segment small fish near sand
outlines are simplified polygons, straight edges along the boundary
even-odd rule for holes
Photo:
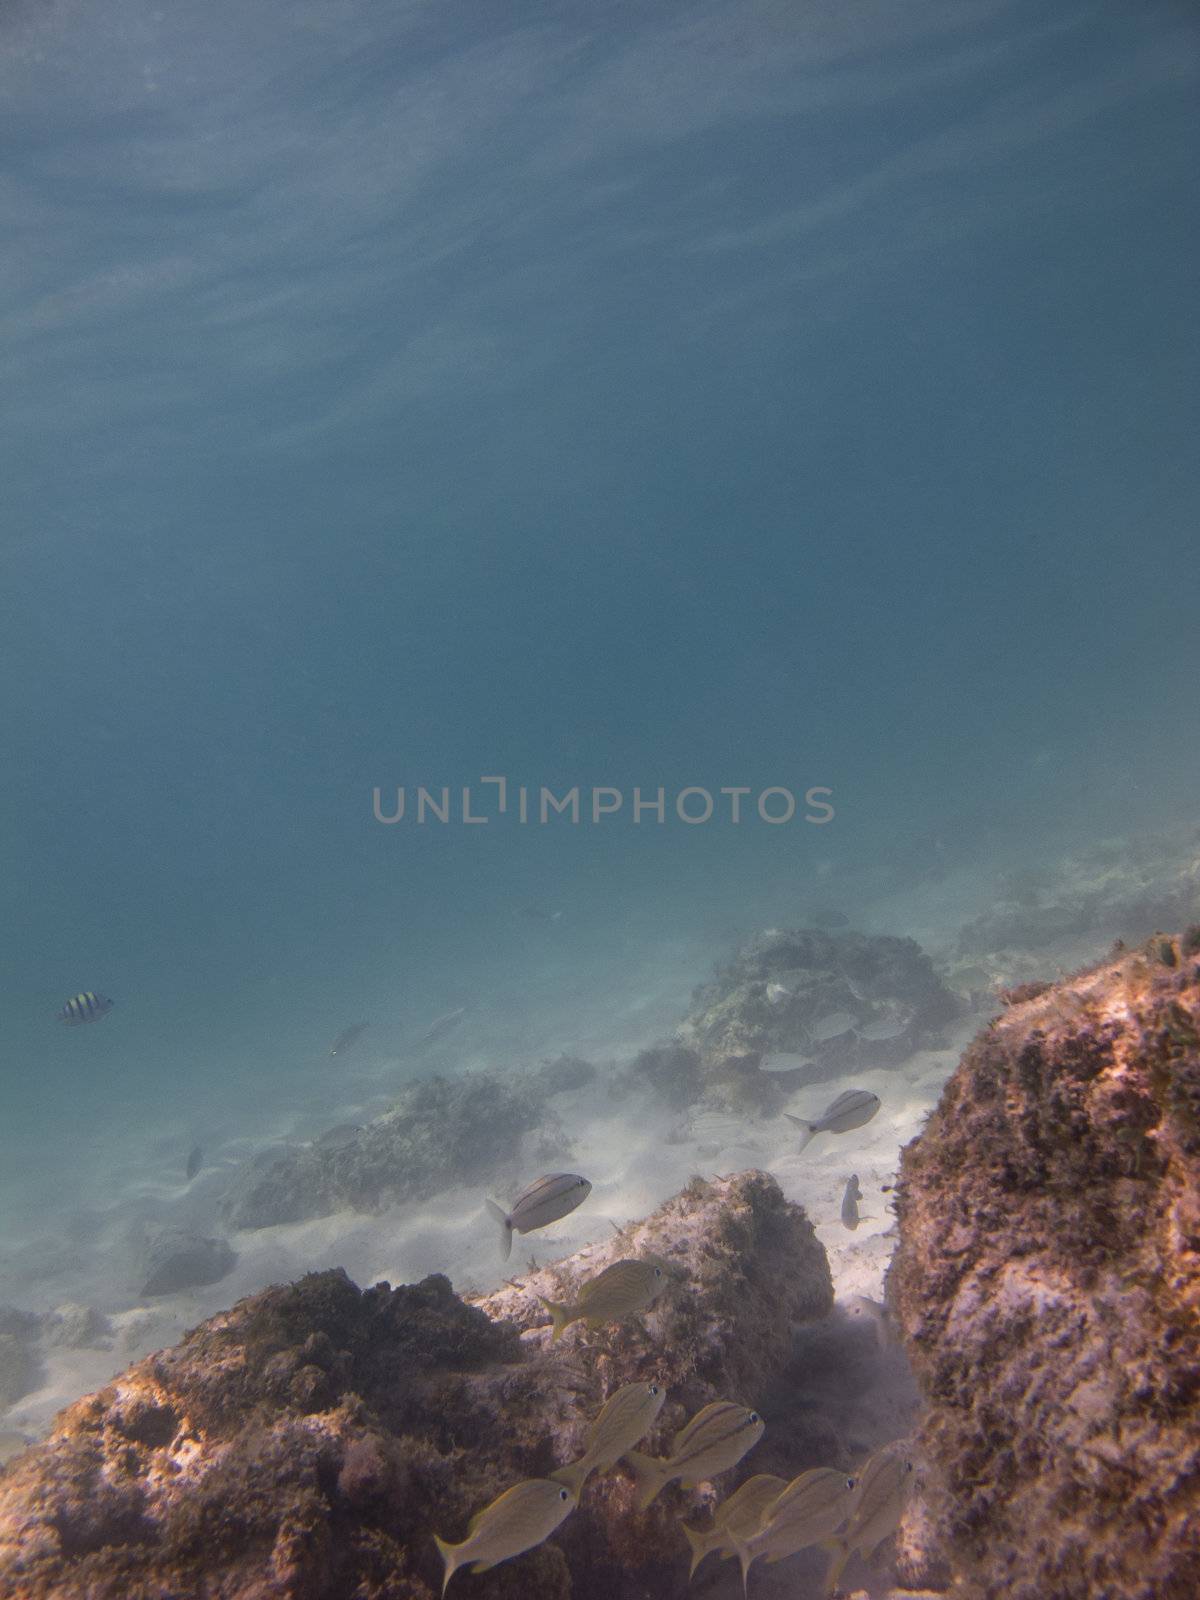
[[[855,1231],[861,1222],[875,1219],[867,1214],[860,1213],[858,1208],[862,1198],[858,1176],[854,1174],[848,1179],[841,1206],[841,1220],[844,1226],[851,1231]]]
[[[69,1026],[76,1026],[100,1020],[112,1010],[114,1003],[110,998],[93,991],[83,991],[65,1002],[56,1017]]]
[[[200,1170],[203,1164],[203,1151],[199,1145],[194,1145],[190,1151],[187,1158],[185,1170],[187,1182],[193,1180]]]
[[[467,1011],[467,1007],[459,1007],[436,1018],[416,1042],[417,1048],[425,1048],[439,1040],[460,1024]]]
[[[349,1026],[342,1031],[333,1042],[329,1050],[329,1056],[333,1058],[345,1053],[361,1036],[367,1030],[368,1024],[360,1022]]]
[[[502,1257],[506,1260],[510,1257],[513,1232],[524,1234],[548,1226],[573,1212],[590,1194],[592,1186],[589,1180],[577,1174],[546,1174],[528,1185],[517,1197],[508,1211],[490,1199],[484,1200],[487,1209],[500,1225]]]
[[[715,1552],[726,1558],[737,1554],[735,1538],[749,1536],[756,1531],[765,1512],[787,1486],[783,1478],[769,1474],[760,1474],[751,1477],[715,1508],[712,1529],[701,1532],[684,1525],[682,1529],[688,1541],[692,1556],[689,1581],[707,1555]]]
[[[830,1468],[808,1469],[790,1482],[764,1512],[757,1528],[734,1540],[742,1571],[743,1589],[747,1589],[749,1570],[755,1560],[764,1557],[768,1563],[777,1562],[825,1540],[840,1529],[849,1515],[856,1479]]]
[[[481,1573],[540,1544],[556,1530],[575,1507],[576,1501],[570,1489],[562,1483],[547,1479],[531,1479],[514,1485],[471,1519],[465,1539],[457,1544],[449,1543],[435,1534],[435,1542],[444,1562],[443,1597],[455,1570],[469,1562],[471,1573]]]
[[[675,1437],[669,1457],[655,1458],[630,1450],[624,1458],[633,1470],[636,1480],[635,1507],[643,1511],[667,1484],[677,1479],[686,1487],[692,1487],[735,1466],[762,1437],[766,1425],[758,1413],[736,1402],[716,1401],[702,1408]]]
[[[573,1322],[582,1321],[592,1330],[648,1308],[666,1286],[667,1276],[662,1265],[650,1260],[627,1258],[613,1263],[583,1285],[574,1304],[557,1303],[538,1297],[551,1316],[553,1329],[552,1342],[556,1341]]]
[[[649,1431],[662,1408],[667,1394],[662,1386],[651,1382],[635,1382],[622,1387],[609,1398],[592,1424],[584,1453],[578,1460],[551,1473],[551,1478],[566,1484],[577,1500],[589,1475],[594,1471],[604,1471],[611,1467]]]
[[[850,1499],[845,1528],[834,1538],[826,1542],[834,1556],[826,1579],[825,1594],[832,1594],[839,1586],[842,1574],[852,1554],[857,1554],[869,1562],[884,1542],[899,1527],[912,1487],[912,1463],[905,1456],[902,1447],[891,1445],[876,1452],[863,1466]]]
[[[841,1093],[815,1121],[809,1121],[788,1113],[783,1114],[804,1131],[798,1150],[804,1150],[815,1136],[824,1132],[843,1133],[863,1126],[875,1116],[881,1105],[879,1097],[872,1092],[854,1089]]]

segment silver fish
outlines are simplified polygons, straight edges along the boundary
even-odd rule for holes
[[[428,1045],[442,1037],[460,1023],[462,1019],[466,1014],[466,1007],[459,1007],[435,1019],[416,1043],[419,1047]]]
[[[849,1012],[841,1011],[827,1014],[812,1025],[808,1031],[810,1039],[815,1043],[824,1043],[848,1033],[856,1027],[857,1018]]]
[[[666,1391],[657,1383],[636,1382],[624,1386],[613,1394],[601,1409],[591,1427],[585,1452],[578,1460],[551,1473],[552,1478],[568,1485],[577,1500],[590,1473],[609,1469],[650,1430],[665,1401]]]
[[[841,1219],[844,1226],[851,1231],[856,1230],[861,1220],[873,1220],[859,1213],[858,1204],[862,1197],[857,1175],[852,1175],[847,1182],[841,1206]]]
[[[900,1524],[912,1485],[912,1463],[905,1457],[902,1447],[890,1444],[874,1454],[862,1468],[850,1501],[845,1529],[829,1542],[834,1556],[826,1580],[826,1593],[833,1593],[851,1555],[856,1552],[868,1561]]]
[[[567,1215],[581,1205],[591,1191],[591,1182],[577,1174],[560,1173],[546,1175],[536,1180],[520,1193],[508,1211],[490,1199],[484,1200],[487,1209],[500,1225],[503,1259],[510,1258],[513,1231],[523,1234],[549,1225]]]
[[[675,1437],[668,1458],[654,1458],[631,1450],[624,1457],[633,1470],[636,1479],[635,1506],[644,1510],[666,1484],[678,1478],[685,1487],[691,1487],[734,1466],[762,1437],[766,1425],[757,1412],[735,1402],[717,1401],[702,1408]]]
[[[546,1479],[534,1479],[522,1482],[510,1488],[470,1520],[466,1539],[454,1545],[433,1535],[444,1562],[443,1596],[455,1570],[470,1561],[472,1573],[480,1573],[543,1542],[560,1525],[577,1503],[570,1489],[561,1483]]]
[[[880,1098],[873,1093],[861,1090],[847,1090],[838,1096],[815,1121],[808,1121],[786,1112],[785,1116],[804,1130],[799,1149],[803,1150],[814,1136],[823,1132],[843,1133],[862,1126],[873,1118],[880,1108]]]
[[[793,1052],[770,1052],[763,1055],[759,1064],[759,1070],[768,1073],[782,1073],[807,1069],[815,1065],[813,1058]]]
[[[732,1556],[737,1554],[733,1536],[746,1536],[755,1532],[765,1511],[787,1486],[786,1481],[776,1475],[760,1474],[747,1479],[735,1492],[715,1508],[712,1529],[700,1533],[684,1524],[682,1529],[691,1549],[692,1557],[689,1579],[708,1554],[715,1552],[723,1556]]]
[[[200,1146],[196,1145],[191,1150],[187,1158],[186,1167],[186,1177],[189,1182],[196,1176],[203,1164],[203,1152]]]

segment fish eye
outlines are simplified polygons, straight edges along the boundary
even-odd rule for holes
[[[853,1490],[856,1484],[856,1480],[852,1477],[846,1479],[845,1484],[847,1490]]]
[[[749,1413],[749,1422],[752,1424],[756,1424],[760,1419],[758,1413],[753,1411]]]
[[[659,1390],[658,1386],[655,1384],[651,1384],[649,1388],[649,1394],[653,1397],[657,1397]]]
[[[662,1269],[658,1267],[654,1267],[654,1273],[656,1278],[661,1278],[663,1274],[662,1273]]]
[[[568,1498],[568,1491],[564,1488],[560,1490],[559,1497],[561,1501],[565,1502]]]

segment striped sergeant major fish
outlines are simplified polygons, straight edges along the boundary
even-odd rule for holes
[[[71,1026],[75,1026],[98,1020],[104,1016],[112,1009],[114,1002],[110,999],[93,991],[84,991],[68,1000],[63,1006],[58,1014],[58,1019]]]

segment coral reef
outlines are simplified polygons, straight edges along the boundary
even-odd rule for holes
[[[589,1419],[613,1389],[653,1372],[670,1394],[648,1446],[660,1449],[684,1415],[717,1396],[762,1406],[769,1432],[743,1470],[789,1472],[825,1459],[838,1445],[810,1403],[786,1415],[795,1326],[828,1313],[832,1298],[827,1262],[806,1218],[764,1173],[750,1172],[710,1184],[698,1180],[610,1247],[594,1249],[471,1306],[439,1275],[408,1287],[359,1290],[341,1272],[326,1272],[252,1296],[61,1414],[48,1441],[17,1456],[0,1476],[0,1598],[12,1600],[121,1600],[173,1594],[336,1600],[352,1595],[429,1600],[441,1590],[441,1567],[431,1534],[460,1538],[470,1515],[519,1478],[543,1475],[578,1455]],[[687,1590],[687,1547],[674,1518],[703,1496],[671,1488],[644,1515],[633,1512],[633,1479],[621,1468],[589,1483],[581,1505],[551,1542],[470,1582],[479,1600],[634,1600],[635,1596],[681,1597]],[[534,1288],[568,1293],[615,1252],[660,1255],[674,1279],[651,1313],[592,1332],[575,1328],[554,1346]]]
[[[939,1551],[966,1592],[993,1600],[1192,1600],[1200,1591],[1200,928],[1178,938],[1158,937],[1055,986],[1021,992],[966,1052],[925,1132],[903,1154],[898,1196],[899,1246],[887,1287],[927,1406],[922,1441],[941,1478],[931,1497],[925,1548]]]
[[[959,1001],[942,983],[929,958],[912,939],[809,929],[771,930],[750,940],[712,980],[695,991],[693,1010],[677,1030],[675,1043],[642,1053],[631,1070],[634,1077],[655,1085],[667,1099],[683,1104],[700,1096],[744,1113],[774,1111],[795,1088],[849,1068],[885,1066],[901,1062],[959,1012]],[[795,1070],[778,1073],[760,1071],[761,1059],[769,1052],[795,1053],[803,1062]]]
[[[594,1070],[586,1063],[565,1056],[536,1070],[517,1074],[470,1073],[450,1079],[434,1076],[405,1086],[390,1112],[342,1138],[280,1153],[267,1162],[249,1162],[230,1189],[222,1208],[226,1220],[235,1228],[259,1228],[326,1215],[343,1208],[373,1212],[391,1203],[426,1197],[463,1178],[484,1184],[503,1156],[527,1133],[547,1126],[547,1100],[557,1092],[583,1084]]]

